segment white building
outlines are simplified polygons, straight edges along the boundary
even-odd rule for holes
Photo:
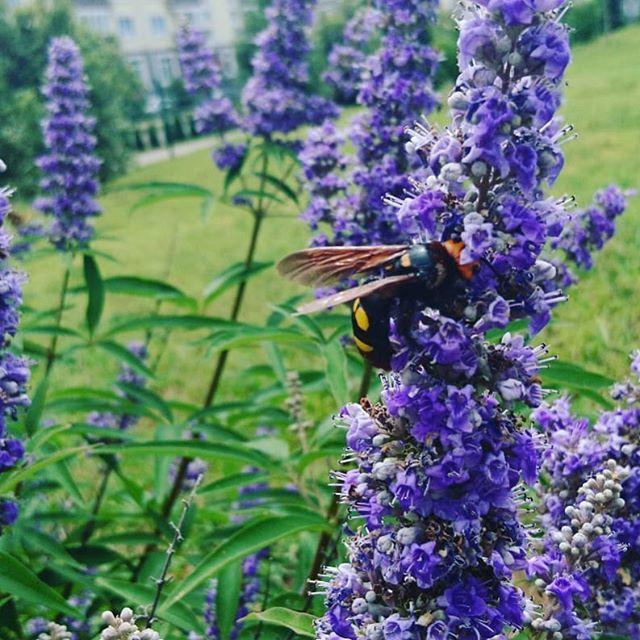
[[[166,87],[175,78],[179,77],[178,59],[175,45],[176,33],[181,23],[187,20],[194,26],[206,32],[210,44],[219,58],[227,75],[232,77],[236,72],[234,44],[242,27],[242,14],[239,0],[73,0],[72,4],[78,19],[94,32],[105,35],[114,35],[120,41],[123,53],[138,73],[146,88],[151,91],[159,84]]]

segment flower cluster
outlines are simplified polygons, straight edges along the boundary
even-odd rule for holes
[[[30,405],[26,389],[30,376],[29,364],[26,359],[16,356],[7,349],[18,328],[19,320],[19,309],[22,302],[22,285],[25,277],[11,268],[7,262],[11,249],[10,236],[5,229],[4,225],[11,208],[10,202],[11,190],[0,187],[0,349],[0,474],[9,471],[17,466],[24,457],[24,449],[20,439],[9,437],[7,420],[15,420],[19,409]],[[17,504],[9,498],[0,497],[0,531],[14,522],[19,514]],[[0,160],[0,170],[4,170],[4,165]]]
[[[349,136],[356,150],[356,161],[345,177],[349,185],[347,193],[342,189],[333,193],[323,193],[318,184],[328,181],[326,167],[333,159],[334,149],[325,147],[321,135],[310,136],[305,154],[319,159],[324,150],[329,152],[327,163],[317,162],[322,170],[317,173],[303,160],[305,179],[312,193],[311,204],[303,216],[315,230],[320,221],[332,224],[334,237],[328,240],[321,235],[315,243],[328,242],[335,244],[394,244],[399,238],[394,208],[382,200],[387,193],[400,197],[411,187],[409,171],[417,168],[415,158],[405,151],[405,130],[418,116],[430,113],[437,103],[431,84],[439,61],[438,54],[423,41],[435,13],[437,3],[430,0],[408,0],[389,2],[375,0],[376,21],[383,33],[380,49],[366,60],[359,85],[358,102],[366,107],[364,113],[354,119],[349,130]],[[334,180],[340,183],[342,167],[336,166]]]
[[[95,200],[99,186],[97,178],[100,162],[95,156],[96,139],[94,135],[95,119],[89,115],[89,89],[84,74],[84,67],[78,47],[70,38],[65,36],[52,39],[48,53],[49,59],[43,92],[47,102],[47,114],[43,122],[44,141],[47,152],[38,159],[38,164],[44,175],[40,184],[42,195],[34,204],[35,208],[54,218],[48,231],[51,242],[60,250],[73,251],[88,244],[95,232],[89,220],[101,212]]]
[[[103,621],[107,625],[102,631],[100,635],[100,640],[161,640],[159,634],[155,631],[149,628],[140,630],[136,623],[136,618],[132,610],[128,607],[124,607],[119,615],[115,615],[112,611],[105,611],[102,616]]]
[[[310,50],[306,30],[312,19],[312,10],[316,0],[273,0],[272,5],[266,10],[267,26],[256,38],[257,51],[252,61],[253,73],[243,91],[242,100],[245,111],[245,128],[252,134],[269,138],[275,133],[289,133],[304,124],[318,124],[326,118],[336,116],[335,105],[320,97],[309,95],[307,86],[308,80],[308,71],[305,59]]]
[[[593,266],[593,252],[602,249],[607,241],[611,239],[615,232],[615,220],[626,210],[628,198],[633,195],[634,191],[623,191],[615,185],[611,185],[596,192],[592,205],[574,213],[565,225],[560,236],[551,243],[552,248],[561,250],[565,257],[565,261],[557,261],[558,273],[556,280],[559,286],[566,288],[576,282],[578,278],[569,267],[568,262],[583,270],[590,270]]]
[[[459,18],[460,75],[449,99],[452,121],[445,129],[417,124],[406,147],[423,162],[423,174],[415,174],[405,195],[385,198],[395,219],[387,219],[396,238],[404,244],[426,243],[436,265],[389,301],[393,374],[387,376],[381,404],[348,405],[343,411],[349,457],[357,467],[338,476],[341,499],[361,524],[348,530],[347,563],[326,572],[327,613],[316,625],[320,640],[363,637],[387,640],[501,637],[531,621],[533,607],[511,578],[526,566],[527,533],[519,518],[518,506],[527,496],[520,482],[533,483],[537,476],[537,442],[518,406],[538,407],[545,396],[538,377],[547,347],[533,347],[507,332],[498,343],[486,335],[517,318],[528,318],[533,333],[545,325],[555,304],[565,297],[553,286],[557,269],[541,258],[568,219],[567,200],[547,197],[542,189],[555,181],[563,165],[561,145],[569,133],[554,116],[560,103],[563,74],[570,58],[567,29],[562,25],[562,0],[538,2],[485,0],[464,4]],[[399,16],[412,25],[413,13],[400,11]],[[389,242],[389,235],[380,234],[371,241]],[[381,127],[369,127],[367,135],[376,135]],[[395,8],[405,5],[400,1],[386,4]],[[375,140],[364,149],[376,149]]]
[[[140,420],[138,415],[124,412],[120,413],[108,412],[96,412],[90,413],[87,417],[87,423],[97,427],[123,431],[130,429]],[[143,388],[146,383],[146,377],[136,371],[129,365],[122,365],[116,382],[120,385],[117,392],[125,401],[134,404],[138,403],[136,397],[127,391],[127,386]],[[140,362],[144,362],[148,358],[148,354],[146,346],[142,343],[133,341],[129,344],[127,348],[130,353],[137,358]]]
[[[239,125],[239,120],[231,101],[220,92],[221,78],[220,67],[206,41],[205,34],[189,25],[185,25],[179,30],[177,39],[179,59],[183,77],[185,89],[199,101],[194,114],[196,128],[199,133],[223,133]]]
[[[528,572],[538,590],[545,596],[542,612],[534,621],[535,628],[553,640],[557,637],[587,639],[606,633],[629,638],[640,638],[640,590],[637,585],[640,578],[640,444],[640,351],[633,355],[632,370],[636,378],[614,386],[612,394],[621,404],[616,409],[603,412],[591,427],[588,420],[572,415],[568,398],[562,398],[552,405],[544,405],[535,411],[535,417],[549,439],[542,466],[542,480],[538,486],[541,506],[540,519],[544,533],[538,554],[530,558]]]
[[[359,92],[362,75],[366,61],[365,47],[372,37],[374,31],[379,25],[380,13],[372,7],[363,5],[345,25],[342,41],[333,45],[328,57],[328,69],[323,76],[324,81],[332,88],[339,103],[346,104],[353,104],[356,100]]]

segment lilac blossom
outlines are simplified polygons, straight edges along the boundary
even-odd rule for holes
[[[197,132],[205,134],[214,133],[221,134],[239,125],[239,120],[232,103],[220,90],[222,78],[219,64],[215,58],[213,52],[207,43],[205,34],[189,25],[184,25],[178,32],[177,41],[179,58],[185,89],[198,100],[194,115]]]
[[[546,324],[555,305],[565,299],[562,292],[549,286],[557,271],[541,257],[569,219],[565,200],[546,197],[544,189],[554,183],[563,165],[562,144],[569,132],[554,117],[560,102],[564,71],[570,60],[567,29],[563,26],[561,2],[530,3],[488,0],[463,4],[459,19],[461,72],[449,99],[451,122],[440,130],[425,122],[415,126],[407,149],[422,161],[422,174],[414,172],[404,194],[390,193],[385,200],[395,218],[387,218],[388,227],[403,244],[435,242],[447,253],[459,273],[438,292],[416,284],[410,293],[390,300],[392,371],[385,379],[381,402],[346,406],[340,415],[347,432],[348,461],[356,467],[336,474],[341,501],[348,505],[347,563],[328,569],[319,584],[326,592],[327,612],[316,625],[319,640],[368,638],[437,640],[502,638],[532,622],[533,605],[512,577],[527,566],[528,534],[519,517],[519,506],[526,498],[524,483],[533,484],[537,478],[538,440],[520,407],[539,407],[545,396],[539,378],[547,347],[528,345],[522,336],[505,333],[500,341],[487,339],[488,330],[503,329],[513,319],[528,319],[533,333]],[[400,1],[389,3],[399,24],[413,24],[418,18]],[[374,154],[379,126],[365,129],[372,143],[359,148]],[[386,189],[386,168],[380,168],[380,183]],[[367,241],[388,242],[388,235],[381,234]]]
[[[319,124],[326,118],[336,116],[335,105],[319,96],[310,95],[308,91],[308,69],[305,60],[310,49],[306,31],[311,22],[315,0],[274,0],[266,12],[267,26],[256,38],[257,51],[252,61],[253,74],[243,89],[242,101],[245,112],[244,128],[251,134],[270,138],[276,133],[288,133],[305,124]]]
[[[30,378],[30,363],[24,358],[16,355],[9,351],[10,344],[18,329],[19,321],[19,309],[22,303],[22,287],[25,277],[10,266],[7,260],[11,253],[11,238],[4,225],[11,209],[10,199],[12,190],[2,187],[0,193],[0,359],[0,475],[16,468],[23,460],[25,451],[22,442],[17,438],[11,436],[8,429],[10,421],[16,420],[21,409],[30,406],[26,388]],[[14,523],[18,516],[18,504],[8,496],[0,496],[0,531]],[[0,170],[4,170],[5,165],[0,160]]]
[[[63,251],[74,251],[87,245],[95,234],[90,220],[101,212],[95,199],[99,189],[98,176],[100,162],[95,155],[96,139],[94,133],[96,121],[90,114],[89,88],[84,73],[84,65],[77,45],[68,36],[53,38],[49,46],[46,82],[43,91],[46,101],[47,114],[42,122],[46,152],[38,160],[38,165],[44,174],[40,184],[42,196],[35,201],[34,207],[54,219],[48,230],[49,238],[56,248]]]
[[[564,638],[586,639],[604,634],[640,639],[640,590],[637,586],[640,579],[640,451],[637,438],[640,418],[640,351],[632,354],[632,378],[613,387],[612,396],[618,403],[617,408],[602,412],[594,423],[572,413],[569,399],[564,397],[550,405],[542,405],[533,415],[550,441],[543,458],[541,480],[537,487],[541,505],[540,523],[544,534],[537,553],[530,558],[528,572],[538,590],[547,596],[541,615],[534,621],[535,627],[553,640],[553,632],[562,634]]]
[[[303,217],[316,229],[318,222],[328,222],[332,225],[333,238],[316,237],[315,243],[346,244],[354,245],[396,243],[400,235],[394,208],[382,199],[387,195],[402,196],[411,186],[411,172],[421,175],[416,157],[405,150],[405,128],[421,115],[428,115],[437,104],[432,85],[439,60],[438,54],[422,40],[434,18],[437,4],[434,0],[406,0],[391,2],[376,0],[374,4],[377,23],[383,34],[380,49],[364,61],[357,101],[366,108],[350,125],[348,135],[356,151],[355,161],[347,168],[337,165],[329,175],[320,161],[323,150],[329,153],[328,162],[335,157],[334,149],[325,147],[321,134],[310,134],[303,155],[316,157],[316,165],[323,168],[317,173],[303,160],[304,180],[312,194],[310,205]],[[323,190],[317,183],[327,183],[331,178],[336,184],[346,181],[347,185],[331,194],[316,193]]]

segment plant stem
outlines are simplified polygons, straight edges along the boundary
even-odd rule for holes
[[[182,489],[183,482],[192,458],[188,457],[181,457],[172,487],[161,509],[161,518],[165,519],[170,513]],[[253,266],[260,230],[265,216],[264,203],[264,198],[261,196],[255,209],[252,209],[254,220],[251,236],[244,264],[246,272]],[[213,374],[203,403],[203,408],[208,408],[212,405],[215,398],[228,360],[229,350],[225,350],[219,354]],[[230,316],[230,321],[236,321],[239,315],[244,298],[247,283],[245,278],[238,286]],[[132,575],[132,581],[136,582],[146,560],[156,546],[152,544],[146,546]],[[268,157],[265,153],[263,158],[262,173],[260,191],[264,190],[266,182],[266,177],[268,166]],[[159,534],[160,530],[156,527],[154,534]]]
[[[306,593],[306,597],[304,611],[308,610],[311,604],[313,596],[308,591],[308,585],[313,584],[317,579],[322,567],[329,560],[326,556],[327,548],[332,539],[331,534],[323,532],[320,537],[310,572],[307,580],[303,588]],[[372,375],[372,367],[369,362],[365,362],[364,368],[359,388],[359,400],[367,395],[370,386]],[[339,507],[339,495],[337,491],[332,494],[332,499],[327,511],[326,519],[330,522],[336,517]]]
[[[89,540],[95,531],[96,523],[96,518],[104,500],[109,479],[115,468],[115,461],[105,459],[105,467],[101,483],[95,498],[90,517],[81,533],[80,540],[80,547],[84,546]]]
[[[166,551],[166,555],[160,578],[156,580],[156,590],[153,602],[147,619],[146,628],[150,628],[155,620],[155,616],[165,584],[168,582],[167,577],[170,566],[178,544],[183,540],[182,529],[188,512],[194,499],[197,490],[202,479],[202,474],[196,480],[192,489],[187,498],[183,501],[184,505],[180,518],[177,525],[170,523],[174,531],[174,536]]]
[[[58,307],[56,312],[55,329],[60,329],[64,309],[68,292],[71,271],[71,267],[69,264],[65,270],[62,283]],[[59,335],[56,331],[52,337],[49,349],[47,355],[45,370],[45,376],[48,376],[52,368],[55,361]]]
[[[229,350],[224,350],[219,354],[213,374],[203,404],[204,408],[210,407],[214,400],[225,368],[229,353]],[[254,261],[258,238],[264,216],[262,212],[259,211],[254,214],[254,222],[249,246],[246,258],[244,264],[246,273],[252,266]],[[243,302],[247,284],[246,278],[239,283],[236,293],[230,317],[230,321],[236,321],[238,317]]]

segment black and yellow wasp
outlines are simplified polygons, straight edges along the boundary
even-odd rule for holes
[[[471,279],[475,264],[460,264],[460,255],[465,244],[449,240],[444,242],[434,242],[411,245],[317,247],[299,251],[284,258],[277,266],[280,274],[302,284],[318,287],[334,284],[345,279],[367,274],[379,269],[383,270],[383,276],[359,285],[313,301],[298,308],[298,313],[304,315],[328,309],[344,303],[352,303],[352,320],[355,343],[361,354],[375,367],[389,369],[392,352],[389,335],[389,321],[393,301],[398,300],[406,306],[413,306],[416,301],[435,305],[448,296],[458,281]]]

